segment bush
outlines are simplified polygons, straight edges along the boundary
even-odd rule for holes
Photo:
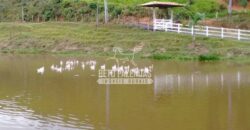
[[[43,15],[44,19],[47,20],[53,19],[56,17],[54,16],[67,18],[69,21],[72,17],[81,16],[90,16],[94,17],[98,3],[99,5],[99,11],[101,15],[104,11],[102,0],[99,4],[96,0],[29,0],[25,6],[27,9],[26,14],[28,11],[29,15],[29,21],[31,16]],[[111,17],[116,17],[119,15],[130,16],[145,17],[150,17],[149,9],[145,9],[137,5],[150,1],[148,0],[109,0],[109,10]],[[214,17],[216,12],[222,12],[222,10],[226,12],[226,7],[221,5],[215,0],[193,0],[193,4],[187,7],[192,11],[195,12],[207,13],[205,14],[210,17]],[[16,14],[20,14],[21,7],[20,6],[20,0],[13,1],[9,1],[5,0],[0,5],[0,11],[2,11],[1,15],[0,15],[2,19],[11,20],[16,18]],[[187,20],[189,17],[185,8],[175,8],[174,10],[175,14],[175,18]],[[156,13],[161,17],[166,17],[167,11],[161,9]],[[173,0],[173,1],[185,4],[187,3],[187,0]],[[167,1],[165,0],[158,0],[161,1]]]
[[[211,61],[218,60],[221,58],[217,55],[213,54],[208,54],[206,55],[200,55],[199,57],[199,61]]]

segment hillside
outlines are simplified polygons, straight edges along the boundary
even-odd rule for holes
[[[24,11],[24,17],[25,21],[42,21],[57,20],[59,19],[69,21],[77,21],[84,20],[86,21],[93,20],[96,15],[96,9],[98,4],[100,9],[99,11],[102,16],[104,8],[102,0],[100,0],[99,4],[96,0],[42,0],[44,1],[38,0],[23,0],[13,1],[15,0],[8,1],[4,0],[0,0],[0,21],[20,21],[22,17],[22,7],[24,8],[23,13]],[[109,10],[111,19],[120,16],[143,16],[148,15],[149,10],[138,6],[138,5],[149,1],[151,0],[109,0]],[[221,6],[216,0],[194,0],[190,7],[194,11],[198,12],[211,13],[222,10],[225,10],[226,8]],[[176,10],[178,16],[186,18],[185,10],[181,9]],[[186,0],[171,0],[173,1],[185,4],[187,3]],[[166,12],[157,12],[161,15],[166,15]],[[166,1],[162,0],[160,1]]]
[[[22,11],[24,21],[29,22],[55,21],[78,22],[96,22],[96,12],[98,6],[99,8],[99,20],[103,22],[104,14],[103,0],[99,0],[98,4],[96,0],[33,0],[0,0],[0,22],[11,22],[22,21]],[[227,6],[227,1],[223,0],[192,0],[192,4],[187,4],[189,2],[186,2],[190,0],[168,0],[176,2],[189,5],[184,8],[178,8],[174,9],[175,20],[184,22],[189,21],[190,15],[188,11],[204,13],[209,25],[219,26],[232,27],[238,27],[236,24],[240,25],[240,28],[249,29],[249,20],[247,19],[248,15],[240,15],[243,14],[248,14],[237,5],[238,1],[234,0],[234,7],[236,10],[232,12],[234,17],[235,21],[232,26],[225,17],[228,15]],[[127,23],[135,22],[140,21],[146,21],[143,19],[147,19],[147,24],[151,19],[152,13],[151,9],[139,7],[138,5],[149,1],[151,0],[109,0],[109,13],[111,21],[121,21]],[[166,18],[168,12],[165,8],[157,11],[158,18]],[[237,16],[242,16],[241,21],[237,20]],[[214,22],[217,12],[218,14],[218,19]],[[165,0],[159,0],[162,1],[167,1]]]

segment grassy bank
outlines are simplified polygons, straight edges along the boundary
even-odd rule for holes
[[[44,53],[63,54],[78,55],[101,56],[113,55],[112,51],[113,47],[120,47],[124,49],[124,51],[130,52],[136,46],[143,46],[142,51],[137,54],[136,58],[172,59],[191,60],[191,59],[204,60],[233,59],[248,59],[250,56],[250,43],[233,40],[226,40],[202,37],[198,37],[195,45],[191,45],[192,38],[188,35],[182,35],[174,33],[160,32],[155,32],[119,25],[105,25],[96,28],[94,24],[78,23],[0,23],[0,49],[1,53],[37,53],[41,54]]]

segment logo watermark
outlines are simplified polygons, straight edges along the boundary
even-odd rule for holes
[[[112,68],[108,69],[107,70],[105,65],[103,65],[99,70],[99,76],[97,82],[100,84],[130,84],[128,85],[137,84],[151,84],[153,83],[152,76],[153,69],[153,65],[148,66],[144,67],[138,67],[135,61],[134,62],[135,55],[141,51],[144,45],[145,44],[140,44],[138,45],[132,49],[132,52],[127,52],[125,53],[122,48],[116,47],[113,48],[114,56],[107,59],[108,60],[114,60],[116,61],[116,65],[113,65]],[[130,63],[131,65],[132,66],[129,65],[125,66],[120,64],[124,64],[125,63]],[[119,55],[120,57],[117,56]]]
[[[114,65],[112,68],[112,69],[101,68],[99,71],[99,78],[97,82],[100,84],[152,84],[153,82],[152,77],[153,65],[151,66],[146,67],[142,68],[134,67],[136,68],[130,68],[130,66],[118,66]]]

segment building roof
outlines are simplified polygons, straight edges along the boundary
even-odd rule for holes
[[[140,6],[147,7],[155,7],[164,8],[179,7],[183,7],[186,5],[174,2],[165,2],[153,1],[151,2],[145,3],[140,5]]]

